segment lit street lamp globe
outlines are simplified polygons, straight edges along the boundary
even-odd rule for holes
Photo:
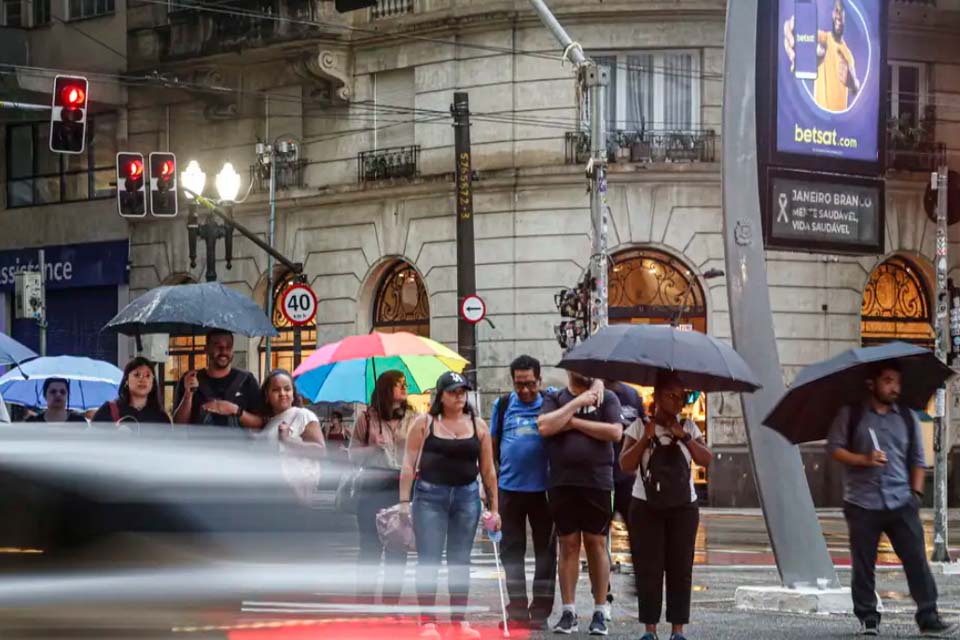
[[[240,189],[240,176],[235,170],[231,163],[227,161],[216,177],[216,187],[221,201],[226,202],[235,202]]]
[[[190,192],[198,195],[202,195],[205,185],[206,179],[206,175],[202,170],[196,160],[191,160],[184,171],[182,172],[180,177],[182,186]],[[184,195],[190,200],[194,200],[194,196],[185,191]]]

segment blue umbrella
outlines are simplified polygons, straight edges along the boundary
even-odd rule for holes
[[[69,408],[84,411],[97,408],[104,403],[117,397],[123,372],[115,366],[106,362],[83,357],[67,356],[37,358],[0,377],[0,393],[6,402],[33,407],[45,408],[46,404],[42,391],[43,382],[49,378],[63,378],[69,381]]]
[[[37,354],[8,335],[0,333],[0,366],[9,365],[14,365],[23,362],[32,358],[37,358]]]
[[[247,296],[216,282],[199,283],[156,287],[132,301],[109,322],[103,329],[136,336],[151,333],[163,333],[175,335],[190,335],[220,329],[250,337],[267,336],[276,337],[278,333],[262,309]]]

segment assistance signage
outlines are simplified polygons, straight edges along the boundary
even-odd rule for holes
[[[822,253],[867,254],[884,254],[884,185],[882,179],[876,179],[773,169],[768,177],[769,190],[764,209],[764,226],[765,244],[768,249],[780,249]]]
[[[877,174],[882,166],[884,139],[886,8],[887,0],[778,0],[771,44],[775,49],[774,114],[775,164],[865,174]]]

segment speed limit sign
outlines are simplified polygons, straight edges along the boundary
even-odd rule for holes
[[[317,300],[316,296],[310,287],[304,284],[294,284],[285,290],[282,299],[281,313],[292,325],[297,326],[307,325],[314,321],[317,311]]]

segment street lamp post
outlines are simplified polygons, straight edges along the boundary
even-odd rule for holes
[[[181,174],[181,183],[189,203],[189,212],[187,221],[190,263],[191,269],[196,267],[198,240],[203,240],[206,247],[205,281],[212,282],[217,280],[216,265],[216,243],[219,238],[224,238],[226,267],[232,269],[232,251],[233,227],[228,223],[221,226],[212,214],[208,214],[201,224],[195,194],[201,196],[206,183],[206,175],[194,159]],[[215,182],[220,201],[226,205],[227,216],[232,218],[232,206],[240,189],[240,176],[228,161],[216,177]]]

